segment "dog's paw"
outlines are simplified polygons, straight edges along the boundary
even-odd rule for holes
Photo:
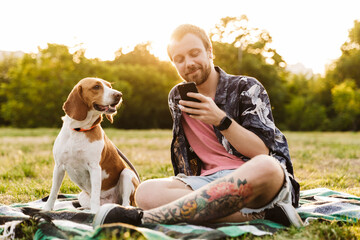
[[[45,204],[45,205],[42,209],[45,211],[50,211],[54,208],[50,205],[52,204],[47,204],[49,203]]]

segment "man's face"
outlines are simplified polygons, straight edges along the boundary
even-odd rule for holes
[[[200,38],[193,34],[188,33],[179,41],[175,41],[171,43],[170,48],[170,54],[173,60],[173,62],[179,74],[185,81],[190,82],[194,82],[198,85],[204,83],[207,79],[211,71],[212,63],[211,50],[206,50],[203,43]]]

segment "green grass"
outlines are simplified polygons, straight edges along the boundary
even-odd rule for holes
[[[322,187],[355,195],[360,196],[360,133],[340,132],[323,133],[317,132],[284,132],[288,140],[295,171],[295,175],[303,190]],[[0,128],[0,204],[8,204],[32,201],[48,195],[50,191],[53,167],[54,163],[52,156],[52,146],[60,129],[22,129]],[[139,173],[142,180],[169,176],[173,175],[170,156],[171,130],[127,130],[105,129],[108,136],[129,159],[134,165]],[[360,238],[360,223],[340,225],[333,223],[321,223],[317,222],[301,229],[291,228],[286,231],[279,232],[264,239],[355,239]],[[60,191],[64,193],[80,193],[79,189],[66,175]],[[247,236],[240,239],[260,239],[252,236]],[[134,238],[133,234],[129,238]]]
[[[360,196],[360,133],[354,133],[350,132],[346,133],[313,133],[309,132],[295,133],[286,133],[289,143],[290,151],[294,165],[296,178],[298,179],[303,190],[320,187],[326,187],[335,190],[341,191]]]

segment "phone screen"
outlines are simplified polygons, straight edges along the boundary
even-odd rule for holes
[[[188,96],[187,97],[187,93],[190,92],[198,93],[198,91],[194,82],[188,82],[186,83],[185,83],[178,85],[178,89],[182,100],[191,101],[200,102],[199,100]]]

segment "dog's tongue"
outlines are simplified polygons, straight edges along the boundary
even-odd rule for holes
[[[105,111],[109,110],[112,111],[116,111],[116,105],[114,106],[109,105],[108,107],[107,105],[107,110]]]
[[[116,111],[116,106],[106,105],[108,106],[101,106],[102,111],[106,113],[106,112],[111,113]]]
[[[108,111],[109,107],[107,104],[107,106],[103,105],[97,105],[100,111]]]
[[[95,109],[99,111],[104,112],[112,113],[116,111],[116,105],[95,105]]]

